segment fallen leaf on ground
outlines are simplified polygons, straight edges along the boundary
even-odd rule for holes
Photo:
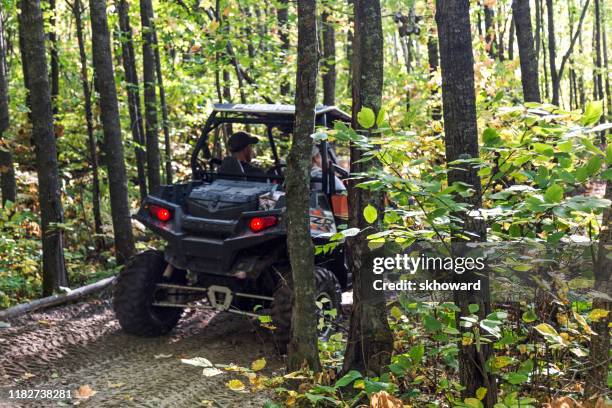
[[[215,367],[205,367],[203,370],[203,376],[207,377],[211,377],[222,374],[224,372],[223,371]]]
[[[371,408],[403,408],[403,403],[397,398],[391,395],[385,391],[380,391],[372,395],[370,405]]]
[[[246,388],[243,382],[239,380],[235,379],[233,379],[226,383],[226,385],[230,390],[237,391],[242,391]]]
[[[23,374],[22,378],[24,379],[28,379],[36,376],[34,375],[36,374],[34,374],[27,372]]]
[[[119,388],[125,385],[125,383],[120,383],[122,382],[116,383],[110,383],[109,381],[108,386],[110,388]]]
[[[153,357],[156,359],[164,359],[169,358],[173,356],[173,354],[158,354]]]
[[[196,358],[188,359],[181,359],[181,362],[185,364],[201,367],[212,367],[213,365],[208,359],[201,357],[194,357]]]
[[[259,371],[266,367],[266,362],[265,358],[261,358],[252,362],[251,367],[252,370],[255,371]]]
[[[83,399],[88,399],[97,393],[88,385],[82,385],[76,390],[75,394],[76,398]]]

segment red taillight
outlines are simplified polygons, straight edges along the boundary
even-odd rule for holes
[[[272,226],[276,225],[278,220],[276,216],[265,216],[263,217],[256,217],[251,219],[249,224],[249,228],[254,232],[259,232]]]
[[[149,205],[149,213],[160,221],[165,222],[169,221],[172,217],[172,214],[169,209],[160,206],[154,205]]]

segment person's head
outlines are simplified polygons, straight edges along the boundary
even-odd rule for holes
[[[242,131],[238,131],[231,135],[228,141],[228,146],[231,153],[233,157],[240,161],[248,163],[255,157],[254,151],[252,146],[258,142],[257,138],[246,132]]]
[[[320,153],[319,149],[315,144],[312,149],[311,157],[312,161],[312,165],[316,167],[322,168],[322,157]]]

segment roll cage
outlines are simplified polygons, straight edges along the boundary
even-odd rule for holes
[[[293,133],[293,129],[295,117],[295,109],[294,105],[270,104],[214,104],[212,112],[202,128],[201,135],[197,141],[191,156],[192,176],[194,180],[209,179],[219,175],[214,170],[214,166],[220,163],[217,158],[212,157],[209,146],[209,134],[223,124],[262,124],[267,126],[267,136],[276,168],[280,168],[281,164],[273,133],[275,127],[287,134]],[[322,158],[322,175],[321,180],[312,180],[321,182],[323,192],[330,195],[335,193],[334,172],[329,169],[342,170],[337,164],[337,158],[334,150],[327,141],[323,141],[318,145]],[[351,120],[351,116],[334,106],[320,106],[315,107],[315,126],[332,127],[334,122],[338,120],[349,123]],[[268,179],[283,180],[283,175],[272,175],[264,177]],[[209,162],[205,163],[199,158],[200,154]]]

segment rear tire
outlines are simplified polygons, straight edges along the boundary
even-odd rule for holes
[[[114,290],[113,307],[117,318],[123,330],[129,334],[146,337],[152,337],[166,334],[176,326],[183,312],[183,308],[153,306],[152,304],[155,300],[156,285],[164,280],[163,274],[167,264],[162,251],[147,251],[133,257],[119,274]],[[175,270],[171,279],[172,283],[183,283],[181,277],[183,271]]]
[[[291,338],[291,319],[293,295],[293,287],[290,268],[286,268],[289,270],[281,273],[282,276],[274,293],[274,298],[271,309],[272,324],[274,325],[274,338],[280,350],[284,353]],[[335,308],[339,316],[342,310],[341,308],[342,290],[339,282],[334,273],[323,267],[315,266],[315,283],[316,293],[315,298],[319,301],[321,297],[325,297],[329,300],[331,308]]]

